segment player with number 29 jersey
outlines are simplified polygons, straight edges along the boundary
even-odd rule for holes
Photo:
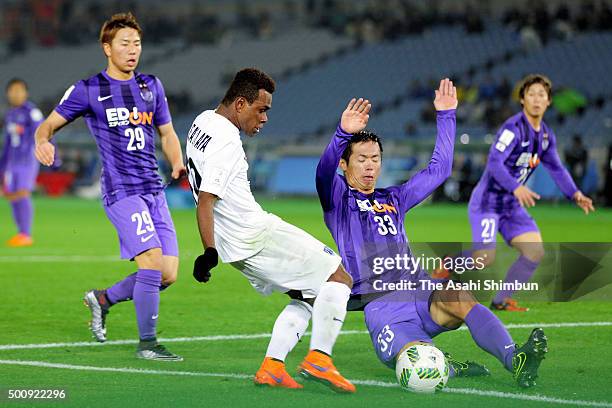
[[[183,359],[156,342],[156,326],[159,313],[159,293],[175,281],[178,271],[178,247],[176,233],[163,190],[162,180],[159,174],[155,152],[155,134],[159,133],[161,148],[172,169],[172,178],[177,179],[185,172],[180,143],[172,124],[167,102],[162,84],[156,77],[135,72],[141,52],[141,28],[131,13],[118,13],[105,22],[100,33],[100,43],[109,63],[105,70],[68,88],[57,107],[36,131],[36,157],[43,165],[51,165],[56,149],[49,143],[55,131],[83,116],[96,142],[102,163],[101,188],[104,210],[117,231],[122,258],[136,261],[139,270],[107,289],[90,291],[85,294],[84,301],[91,311],[92,319],[90,326],[94,338],[100,342],[106,341],[106,316],[111,305],[133,299],[135,306],[140,340],[136,354],[138,358],[153,360],[178,361]]]
[[[96,142],[102,162],[101,186],[104,202],[110,204],[129,195],[144,193],[154,193],[163,190],[155,155],[155,128],[171,122],[171,118],[162,84],[156,77],[135,72],[134,77],[128,80],[116,80],[103,71],[87,79],[79,81],[68,89],[55,111],[69,122],[83,116]]]

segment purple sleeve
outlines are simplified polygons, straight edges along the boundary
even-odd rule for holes
[[[166,97],[164,88],[161,82],[158,78],[155,78],[156,98],[156,104],[154,118],[154,125],[158,127],[166,124],[172,121]]]
[[[316,171],[316,187],[321,204],[324,211],[331,211],[334,207],[334,197],[340,197],[346,187],[337,172],[338,165],[341,157],[353,134],[346,133],[338,124],[335,134],[323,153],[318,164]]]
[[[83,81],[80,81],[67,89],[59,104],[55,109],[56,112],[69,122],[71,122],[77,118],[85,114],[90,109],[87,87]]]
[[[503,126],[498,133],[496,141],[491,147],[488,159],[487,166],[494,179],[507,191],[512,192],[521,185],[518,182],[510,173],[505,164],[506,159],[508,158],[518,143],[520,136],[517,129]]]
[[[404,213],[425,199],[451,175],[454,151],[454,144],[456,129],[456,110],[452,109],[437,112],[437,138],[432,156],[427,167],[419,171],[400,187],[400,191],[402,210]]]
[[[549,132],[549,145],[545,153],[542,154],[541,161],[548,171],[564,195],[569,199],[571,199],[578,189],[567,170],[562,164],[557,152],[556,145],[556,138],[552,132]]]
[[[32,138],[34,137],[35,132],[38,127],[42,122],[44,119],[42,112],[36,107],[34,106],[30,111],[30,116],[29,114],[30,119],[29,124],[29,131]]]
[[[3,147],[1,152],[0,155],[0,176],[1,178],[2,174],[5,170],[8,154],[9,145],[10,141],[8,137],[6,137],[4,141]],[[0,179],[0,183],[4,182]]]

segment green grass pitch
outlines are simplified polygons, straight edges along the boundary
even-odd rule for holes
[[[33,388],[64,388],[69,392],[67,401],[47,403],[54,406],[139,406],[179,406],[222,407],[246,406],[379,407],[487,406],[506,407],[567,406],[575,401],[594,406],[612,407],[612,322],[612,305],[604,300],[563,303],[534,302],[527,314],[499,314],[504,322],[512,325],[511,333],[517,342],[523,342],[531,329],[520,325],[606,322],[607,326],[545,327],[551,349],[541,368],[539,384],[531,390],[520,390],[494,358],[477,348],[466,329],[438,336],[435,344],[457,357],[486,363],[493,375],[484,379],[450,379],[448,392],[425,396],[408,393],[394,386],[395,374],[376,359],[360,312],[350,313],[342,330],[354,332],[340,335],[335,348],[335,363],[347,378],[373,382],[359,385],[356,395],[337,395],[318,385],[307,384],[301,391],[258,389],[250,382],[264,355],[273,322],[288,299],[280,294],[264,298],[257,294],[239,273],[226,265],[216,269],[209,284],[198,284],[190,277],[193,258],[202,251],[193,210],[172,211],[181,247],[181,264],[178,283],[161,295],[159,337],[187,339],[165,343],[171,350],[185,357],[184,363],[144,362],[134,358],[134,344],[93,345],[87,326],[88,315],[80,300],[85,291],[94,287],[105,287],[135,270],[135,265],[118,259],[117,238],[98,201],[35,198],[35,246],[23,249],[0,248],[0,406],[45,406],[47,402],[7,402],[6,389]],[[574,206],[542,204],[531,211],[540,226],[545,240],[558,242],[569,241],[612,242],[612,211],[601,209],[586,218]],[[411,241],[469,241],[469,227],[465,205],[434,204],[416,208],[409,213],[405,224]],[[317,200],[311,199],[261,200],[264,208],[297,225],[333,247],[330,236],[324,226]],[[107,320],[109,341],[136,339],[135,315],[132,302],[114,306]],[[0,240],[6,241],[14,232],[8,204],[0,202]],[[308,350],[307,336],[288,357],[287,367],[291,372]],[[65,345],[60,347],[16,349],[4,345],[91,342],[92,346]],[[14,360],[50,363],[49,367],[7,364]],[[259,335],[231,339],[228,335]]]

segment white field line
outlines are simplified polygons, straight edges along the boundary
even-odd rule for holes
[[[50,368],[84,371],[109,372],[139,374],[181,376],[226,378],[244,380],[252,378],[252,375],[235,373],[216,373],[164,370],[106,367],[53,363],[38,361],[8,360],[0,360],[0,365],[11,365]],[[487,397],[500,398],[547,403],[596,407],[612,408],[612,403],[601,401],[569,400],[538,395],[528,395],[495,391],[487,391],[465,388],[446,388],[445,392],[449,393]],[[351,379],[350,381],[357,385],[390,388],[395,388],[399,387],[397,383],[369,380],[355,380]]]
[[[93,341],[33,344],[8,344],[0,345],[0,350],[37,349],[74,347],[96,347],[103,346],[137,344],[137,340],[128,339],[130,340],[111,340],[104,343],[98,343]],[[254,334],[240,334],[220,335],[189,337],[163,338],[157,339],[163,343],[203,342],[210,341],[221,341],[242,340],[263,339],[272,337],[270,333],[258,333]],[[607,322],[577,322],[553,323],[508,324],[505,328],[512,329],[519,329],[540,327],[543,328],[564,328],[587,327],[608,327],[612,326],[612,322]],[[363,330],[346,330],[339,334],[344,335],[368,334],[368,332]],[[457,330],[468,330],[464,325]],[[309,335],[308,331],[305,335]]]
[[[39,263],[43,262],[47,263],[58,262],[72,263],[81,262],[119,262],[123,260],[118,255],[31,255],[27,256],[0,256],[0,263]]]
[[[58,262],[69,263],[92,262],[122,262],[126,261],[120,258],[119,254],[111,255],[99,255],[93,254],[89,255],[43,254],[34,254],[30,255],[17,256],[13,255],[0,255],[0,263],[36,263],[47,262],[51,263]],[[194,258],[199,254],[187,252],[185,252],[180,254],[180,258]]]

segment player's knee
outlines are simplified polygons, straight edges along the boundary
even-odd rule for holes
[[[300,313],[307,314],[312,314],[312,309],[314,302],[315,298],[310,298],[306,299],[291,299],[290,303],[288,304],[292,305],[300,311]]]
[[[177,273],[173,273],[175,274],[162,274],[162,284],[165,286],[169,286],[175,283],[177,279]]]
[[[482,268],[486,268],[490,266],[495,262],[496,256],[496,250],[487,250],[485,251],[474,251],[473,257],[475,261],[477,266],[482,265]]]
[[[443,291],[435,291],[438,292],[433,300],[444,313],[462,322],[471,310],[477,303],[472,293],[465,290],[447,290]]]
[[[154,270],[163,271],[163,257],[162,253],[161,248],[152,248],[142,253],[135,257],[136,262],[140,270],[141,269],[150,269]]]
[[[330,282],[336,282],[344,284],[350,288],[351,290],[353,285],[353,280],[350,274],[346,271],[342,265],[339,265],[336,271],[332,274],[328,280]]]
[[[475,300],[466,298],[464,298],[456,302],[453,302],[452,307],[451,314],[459,320],[464,321],[466,317],[472,309],[477,303]]]
[[[543,258],[545,254],[545,251],[542,243],[535,242],[530,244],[522,247],[521,254],[525,257],[531,261],[536,263],[540,263]]]
[[[166,286],[170,286],[172,284],[176,282],[178,275],[178,257],[170,257],[166,256],[163,257],[162,280],[162,284]]]

